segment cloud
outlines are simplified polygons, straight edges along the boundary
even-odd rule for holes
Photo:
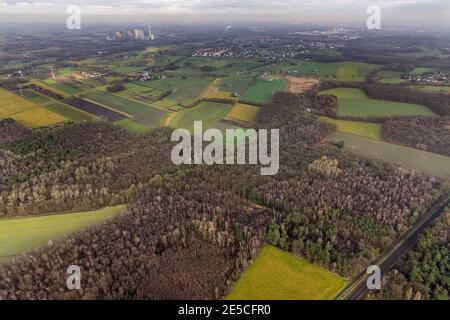
[[[327,19],[331,21],[338,18],[352,22],[361,22],[365,21],[367,7],[374,4],[379,5],[386,14],[397,13],[399,21],[405,20],[420,19],[420,15],[429,17],[433,14],[450,13],[450,0],[444,0],[126,0],[4,0],[0,0],[0,16],[12,14],[19,15],[34,15],[65,14],[65,8],[70,5],[80,5],[85,15],[115,16],[150,15],[158,17],[171,16],[189,17],[203,21],[228,20],[235,20],[243,16],[249,17],[250,22],[256,19],[261,22],[269,22],[273,21],[282,22],[313,21],[321,22]]]

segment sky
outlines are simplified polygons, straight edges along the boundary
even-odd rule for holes
[[[81,8],[82,18],[85,23],[139,23],[145,22],[148,15],[154,23],[175,24],[191,23],[200,24],[271,24],[275,23],[306,24],[314,23],[331,25],[340,24],[348,24],[365,25],[368,15],[366,11],[369,5],[380,5],[383,25],[428,26],[450,29],[450,0],[130,0],[126,1],[116,0],[0,0],[0,23],[35,22],[45,22],[56,23],[65,21],[69,15],[66,11],[70,5],[76,5]]]

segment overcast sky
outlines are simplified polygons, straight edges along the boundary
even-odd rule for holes
[[[402,25],[419,26],[424,25],[450,28],[450,0],[131,0],[127,1],[115,0],[0,0],[0,22],[6,23],[17,22],[53,22],[64,21],[67,16],[66,12],[68,5],[77,5],[81,7],[85,23],[102,22],[135,22],[139,23],[144,22],[146,16],[150,16],[154,23],[243,23],[300,23],[323,23],[332,24],[348,23],[364,25],[367,18],[366,10],[369,5],[379,5],[382,9],[382,17],[385,25]]]

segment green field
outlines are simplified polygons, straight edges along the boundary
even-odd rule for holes
[[[351,88],[336,88],[334,89],[326,90],[319,93],[321,95],[333,95],[337,97],[339,102],[338,107],[338,115],[344,117],[354,117],[358,118],[373,117],[398,116],[434,116],[435,114],[425,106],[421,105],[394,102],[369,99],[363,90]]]
[[[71,107],[63,103],[56,101],[52,103],[42,106],[46,109],[62,116],[69,120],[76,122],[90,121],[91,120],[95,119],[95,117],[89,114]]]
[[[144,125],[148,128],[152,128],[161,126],[165,118],[168,114],[168,112],[148,105],[103,91],[94,91],[82,96],[85,98],[92,101],[127,114],[131,115],[134,121],[140,124]]]
[[[117,95],[145,103],[151,104],[159,99],[165,92],[151,88],[147,86],[140,85],[139,83],[128,83],[124,85],[126,89],[115,94]]]
[[[253,105],[240,104],[240,103],[235,105],[229,113],[228,113],[226,118],[233,121],[244,122],[251,122],[255,120],[257,115],[260,111],[260,107],[252,106]]]
[[[431,68],[421,67],[417,67],[413,69],[410,73],[410,74],[415,75],[420,75],[424,73],[432,72],[435,69]]]
[[[222,79],[220,83],[219,89],[223,91],[227,91],[233,93],[237,93],[242,96],[251,84],[253,80],[249,78],[241,76],[234,75]]]
[[[385,84],[396,84],[404,82],[404,78],[403,80],[402,77],[404,74],[403,72],[391,71],[380,71],[382,72],[378,72],[378,76],[382,77],[381,78],[378,82]]]
[[[32,102],[25,98],[4,89],[0,88],[0,119],[5,118],[11,118],[24,125],[33,128],[57,124],[58,123],[62,123],[68,120],[68,119],[56,113],[50,111]]]
[[[280,250],[271,246],[265,246],[257,258],[253,263],[241,276],[239,280],[234,286],[226,298],[229,300],[329,300],[334,298],[345,285],[346,281],[338,275],[320,267],[309,263],[289,253]]]
[[[142,70],[144,68],[132,66],[113,66],[110,70],[117,73],[124,74],[132,74]]]
[[[182,128],[190,130],[192,132],[194,128],[194,121],[203,121],[203,130],[213,127],[218,128],[217,124],[221,119],[225,118],[232,108],[232,106],[226,104],[207,102],[201,102],[192,108],[188,108],[178,112],[173,118],[172,116],[169,126],[175,128]]]
[[[336,126],[337,130],[343,132],[350,133],[352,134],[377,140],[382,140],[382,126],[381,124],[361,122],[355,121],[339,120],[325,117],[321,117],[321,119]]]
[[[88,226],[99,222],[107,218],[117,215],[126,206],[118,206],[101,209],[97,211],[61,214],[45,216],[41,216],[18,218],[12,218],[0,219],[0,260],[11,258],[20,253],[29,251],[47,244],[49,240],[55,240],[67,234],[78,231]]]
[[[430,175],[450,178],[450,157],[445,156],[418,150],[407,147],[366,138],[342,132],[335,132],[332,136],[333,139],[344,141],[346,150],[361,156],[383,160],[407,168],[413,169]]]
[[[149,131],[149,129],[148,127],[133,120],[128,118],[126,119],[120,120],[115,122],[114,124],[122,127],[139,134],[143,134]]]
[[[282,80],[277,80],[269,81],[262,79],[258,79],[254,84],[249,87],[241,97],[239,101],[258,104],[262,104],[269,103],[276,92],[282,91],[286,85],[286,81]]]
[[[193,78],[188,78],[184,79],[180,78],[168,78],[159,80],[140,82],[140,85],[150,87],[158,90],[165,91],[172,91],[178,88],[190,86],[195,85],[204,85],[205,87],[211,83],[211,80],[204,79],[192,77]]]
[[[331,63],[309,62],[303,62],[301,64],[287,68],[288,71],[292,73],[305,74],[313,74],[318,76],[324,79],[334,79],[342,81],[364,81],[366,76],[372,71],[379,67],[379,66],[370,64],[355,62],[339,62]]]
[[[186,79],[178,78],[170,78],[140,83],[141,85],[165,92],[171,91],[171,94],[162,101],[155,102],[155,106],[172,110],[178,110],[177,106],[190,107],[196,103],[201,93],[212,83],[212,79],[204,79],[193,77],[187,77]]]
[[[71,107],[59,101],[46,96],[40,94],[32,90],[27,89],[22,91],[24,98],[36,104],[41,106],[47,110],[55,113],[71,121],[78,122],[93,120],[94,118],[93,116],[80,110]]]
[[[62,82],[56,81],[51,79],[47,79],[42,82],[52,87],[53,88],[63,92],[69,95],[73,95],[79,93],[80,91],[79,89],[66,84]]]

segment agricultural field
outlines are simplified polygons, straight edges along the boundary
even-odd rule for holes
[[[366,138],[343,132],[335,132],[330,138],[345,142],[345,149],[355,154],[371,158],[379,159],[385,161],[407,168],[422,172],[430,175],[450,178],[450,157],[414,149],[407,147]]]
[[[94,91],[82,96],[84,98],[117,111],[127,115],[134,120],[133,121],[145,126],[148,128],[153,128],[162,125],[165,118],[168,114],[168,112],[148,105],[103,91]]]
[[[230,92],[232,93],[236,93],[239,95],[243,95],[248,88],[252,83],[252,78],[248,76],[232,75],[228,76],[228,77],[221,79],[219,89],[222,91]]]
[[[71,121],[77,122],[90,121],[95,119],[95,117],[90,114],[74,108],[68,105],[58,101],[56,101],[53,103],[47,104],[43,106],[46,109],[52,112],[56,113],[65,118]]]
[[[318,266],[311,264],[300,258],[271,246],[265,246],[257,258],[249,268],[243,273],[226,298],[228,300],[329,300],[334,298],[345,285],[346,281],[338,275],[331,272]]]
[[[227,115],[225,119],[234,122],[234,121],[239,122],[237,123],[242,122],[246,123],[251,122],[255,120],[257,115],[260,110],[260,107],[249,105],[239,103],[235,105]]]
[[[193,107],[182,110],[177,113],[172,117],[167,125],[174,128],[183,128],[193,132],[194,126],[194,121],[203,121],[203,129],[213,128],[211,127],[217,128],[216,124],[226,117],[232,109],[232,106],[227,104],[208,102],[201,102]]]
[[[121,120],[127,117],[122,114],[96,104],[79,98],[72,97],[64,100],[63,102],[75,108],[88,113],[99,118],[105,119],[108,121],[116,121]]]
[[[382,140],[382,124],[362,122],[355,121],[339,120],[325,117],[321,117],[321,120],[325,121],[334,125],[335,125],[337,130],[339,131],[348,133],[376,140]]]
[[[377,65],[355,62],[339,62],[331,63],[309,62],[303,62],[298,65],[287,68],[288,71],[293,74],[304,75],[316,75],[323,79],[335,79],[341,81],[364,81],[367,75],[378,67]]]
[[[89,212],[68,213],[44,216],[40,216],[17,218],[8,218],[0,219],[0,261],[9,259],[21,253],[30,251],[46,245],[50,240],[54,241],[66,235],[80,230],[91,225],[98,223],[105,219],[116,216],[126,207],[124,206],[117,206]]]
[[[197,102],[201,95],[208,87],[212,83],[212,79],[204,79],[193,77],[188,77],[184,79],[180,78],[170,78],[141,83],[141,85],[147,86],[157,90],[166,92],[171,91],[171,94],[162,101],[157,101],[155,105],[162,108],[166,108],[170,110],[178,110],[177,106],[184,107],[191,107]]]
[[[51,80],[53,79],[46,79],[48,80],[44,80],[43,83],[59,91],[59,92],[63,92],[68,95],[73,95],[78,93],[82,91],[77,88],[73,87],[70,85],[61,81]]]
[[[435,69],[431,68],[421,67],[417,67],[413,69],[410,73],[412,75],[420,75],[424,73],[432,72]]]
[[[227,58],[205,57],[191,57],[184,60],[182,64],[188,67],[193,68],[200,68],[204,66],[208,66],[216,68],[219,72],[225,69],[233,69],[237,70],[239,69],[246,70],[250,68],[258,67],[263,64],[254,60],[244,59]]]
[[[184,79],[180,78],[168,78],[159,80],[147,81],[138,83],[143,86],[145,86],[166,92],[169,91],[173,91],[178,88],[185,87],[193,85],[204,85],[205,87],[212,82],[209,80],[193,77]]]
[[[201,98],[204,99],[217,99],[228,100],[233,99],[231,93],[231,92],[221,90],[221,79],[217,79],[202,93]]]
[[[150,130],[149,127],[146,126],[131,119],[128,118],[114,122],[115,125],[119,126],[139,134],[144,134]]]
[[[363,90],[351,88],[336,88],[334,89],[326,90],[319,93],[321,95],[332,95],[338,97],[338,115],[344,117],[354,117],[359,118],[374,117],[397,116],[436,116],[433,112],[425,106],[421,105],[378,100],[369,99]]]
[[[52,125],[65,122],[65,121],[69,120],[42,107],[36,107],[38,108],[31,109],[15,114],[9,117],[11,118],[27,127],[35,128]]]
[[[391,71],[381,71],[377,73],[380,78],[380,79],[378,82],[385,84],[394,84],[403,83],[405,80],[401,78],[404,74],[403,72]]]
[[[274,80],[270,81],[262,79],[258,79],[254,84],[249,87],[241,97],[240,100],[241,102],[248,103],[262,104],[269,103],[276,92],[283,91],[286,85],[286,80]]]
[[[38,105],[67,119],[71,121],[78,122],[93,120],[95,117],[89,114],[74,108],[57,100],[53,99],[49,97],[36,92],[32,90],[26,89],[22,91],[24,98]]]
[[[124,90],[114,94],[145,103],[150,104],[158,100],[165,92],[158,90],[145,86],[143,86],[137,83],[128,83],[123,86],[125,86],[125,90]]]
[[[124,66],[120,65],[118,66],[114,66],[110,68],[111,71],[122,74],[133,74],[137,72],[142,71],[143,68],[142,67],[130,66]]]
[[[24,89],[21,91],[14,92],[18,95],[23,94],[23,97],[28,100],[35,104],[42,106],[47,104],[50,103],[55,100],[49,97],[36,92],[36,91],[29,89]]]
[[[59,114],[49,111],[44,108],[13,93],[3,89],[0,89],[0,118],[11,118],[24,125],[33,128],[65,122],[67,119]]]
[[[57,83],[49,84],[43,81],[31,81],[31,83],[45,90],[47,90],[51,92],[66,98],[67,98],[74,94],[73,93],[69,93],[65,91],[60,88],[59,89]]]
[[[308,91],[321,82],[316,78],[312,77],[303,77],[287,76],[286,78],[289,84],[288,87],[288,91],[294,93],[302,93]]]
[[[26,100],[11,92],[0,88],[0,118],[3,118],[37,107],[37,105],[31,102]]]

